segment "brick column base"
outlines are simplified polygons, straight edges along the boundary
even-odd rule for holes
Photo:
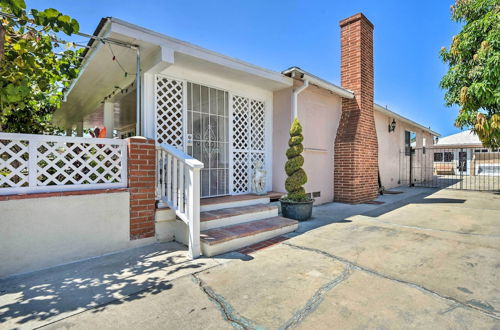
[[[156,160],[155,141],[151,139],[147,139],[143,137],[133,137],[127,139],[128,143],[128,184],[130,195],[130,240],[152,237],[155,237],[155,207],[156,199],[155,195],[156,183]]]

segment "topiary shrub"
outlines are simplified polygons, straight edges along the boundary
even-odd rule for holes
[[[302,167],[304,163],[304,159],[301,154],[304,148],[302,144],[303,140],[302,132],[302,128],[297,117],[293,121],[290,131],[289,148],[286,153],[288,160],[285,165],[285,171],[288,177],[285,182],[285,188],[288,194],[285,199],[290,201],[299,202],[309,201],[310,200],[305,193],[305,189],[302,187],[307,181],[307,176]]]

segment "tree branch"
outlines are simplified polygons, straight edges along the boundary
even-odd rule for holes
[[[5,37],[6,31],[1,22],[0,23],[0,62],[2,62],[4,55],[4,47]]]

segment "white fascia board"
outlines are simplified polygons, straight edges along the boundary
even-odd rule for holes
[[[442,136],[440,134],[434,131],[433,131],[429,128],[417,123],[390,110],[378,104],[374,103],[374,110],[382,113],[386,115],[404,122],[417,127],[423,130],[428,132],[433,135],[438,137]]]
[[[184,41],[179,40],[148,29],[147,29],[115,18],[111,18],[112,23],[111,28],[112,32],[128,36],[135,39],[144,41],[155,45],[159,45],[170,49],[174,52],[178,52],[184,54],[211,62],[233,69],[274,81],[280,84],[285,88],[293,85],[293,80],[277,72],[270,70],[209,50]]]
[[[303,80],[308,80],[310,84],[312,84],[327,90],[341,97],[350,99],[354,98],[354,92],[331,83],[327,81],[305,71],[297,67],[293,67],[281,72],[285,75],[293,72],[297,72],[301,74]]]

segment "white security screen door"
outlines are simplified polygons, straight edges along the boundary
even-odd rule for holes
[[[264,169],[265,167],[265,103],[261,101],[249,99],[249,98],[233,95],[232,100],[233,113],[232,122],[233,126],[232,133],[232,192],[235,194],[242,194],[250,192],[252,188],[251,182],[252,174],[255,165],[259,162]]]
[[[202,180],[201,193],[201,197],[209,197],[225,195],[229,194],[229,163],[228,158],[229,150],[228,99],[228,92],[189,82],[187,84],[187,123],[187,135],[186,139],[187,153],[197,159],[204,163],[204,167],[201,171],[201,182]]]

